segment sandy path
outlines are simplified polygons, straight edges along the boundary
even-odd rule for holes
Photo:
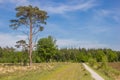
[[[92,77],[96,80],[105,80],[103,78],[94,71],[84,63],[82,63],[86,70],[87,70],[91,73]]]

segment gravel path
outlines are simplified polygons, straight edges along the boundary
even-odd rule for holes
[[[96,80],[105,80],[103,78],[94,71],[84,63],[82,63],[86,70],[87,70],[91,73],[92,77]]]

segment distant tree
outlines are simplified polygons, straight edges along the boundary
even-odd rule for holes
[[[108,66],[107,67],[108,63],[107,65],[108,61],[108,59],[106,55],[102,57],[102,61],[101,66],[102,67],[106,69]]]
[[[2,48],[0,46],[0,59],[3,55]]]
[[[46,37],[48,38],[43,38],[38,41],[37,46],[37,52],[40,60],[41,57],[42,61],[47,61],[47,62],[54,58],[55,54],[56,56],[57,51],[56,40],[55,40],[50,36]]]
[[[108,58],[108,61],[111,62],[117,61],[118,57],[116,52],[111,50],[112,49],[106,49],[106,51],[105,52]]]
[[[29,64],[32,65],[32,57],[33,45],[33,41],[35,41],[35,36],[36,38],[37,33],[43,30],[43,28],[41,24],[46,24],[46,21],[44,21],[48,18],[47,14],[48,13],[44,11],[39,9],[38,7],[33,7],[31,5],[27,6],[20,6],[16,8],[17,14],[16,12],[16,17],[17,19],[10,20],[11,24],[10,27],[15,30],[19,28],[18,27],[22,26],[20,27],[26,26],[23,28],[27,28],[25,29],[21,29],[23,33],[27,35],[28,37],[29,45],[28,43],[29,51]]]
[[[117,61],[120,61],[120,51],[116,51],[117,57],[118,57]]]
[[[22,51],[28,50],[28,45],[25,40],[19,40],[18,42],[17,40],[15,47],[20,48],[22,47]]]
[[[27,55],[29,55],[25,53],[28,53],[28,45],[25,40],[19,40],[18,42],[17,40],[15,47],[20,48],[22,48],[22,54],[21,52],[17,52],[18,55],[17,55],[19,59],[20,57],[21,61],[22,63],[23,61],[23,65],[27,65]],[[21,54],[23,55],[20,55]],[[21,58],[21,57],[22,57],[23,58]]]
[[[2,53],[2,54],[0,62],[10,63],[13,59],[14,58],[12,58],[15,52],[15,49],[12,47],[7,47],[9,46],[2,48],[1,47]]]
[[[0,63],[3,57],[3,51],[1,47],[0,48]]]
[[[98,49],[97,51],[96,49],[95,59],[96,57],[97,62],[102,62],[102,59],[105,55],[102,49]]]

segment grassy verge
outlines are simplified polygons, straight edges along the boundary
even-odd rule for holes
[[[102,77],[106,80],[114,80],[110,77],[109,77],[103,73],[102,69],[100,70],[99,68],[99,70],[91,66],[89,66],[91,65],[87,63],[87,65],[91,68]]]
[[[96,72],[100,75],[106,80],[120,80],[120,71],[118,71],[114,69],[110,66],[106,65],[106,67],[104,67],[105,66],[100,63],[96,63],[98,64],[95,64],[92,66],[91,67],[89,63],[88,66],[89,66]],[[101,67],[102,65],[103,67]]]
[[[0,80],[93,80],[90,74],[89,75],[89,71],[88,73],[81,64],[77,63],[42,63],[38,64],[35,64],[31,67],[25,66],[27,67],[19,66],[7,66],[7,67],[6,69],[6,66],[1,66],[0,70],[2,68],[3,70],[1,71],[5,71],[6,70],[6,72],[0,74]],[[9,68],[9,70],[15,69],[12,71],[14,72],[9,72],[7,69]]]

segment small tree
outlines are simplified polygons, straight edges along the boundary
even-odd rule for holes
[[[32,65],[32,57],[33,45],[33,41],[35,41],[35,36],[36,38],[37,33],[43,30],[43,26],[42,28],[41,24],[46,24],[46,21],[44,21],[48,18],[47,14],[48,13],[44,11],[39,9],[38,7],[33,7],[30,5],[28,6],[20,6],[16,8],[17,14],[16,12],[16,17],[17,19],[10,20],[10,21],[12,24],[10,25],[12,29],[16,30],[17,28],[21,26],[21,28],[24,26],[24,29],[21,29],[21,31],[28,36],[28,40],[29,44],[28,42],[29,57],[29,64]]]
[[[19,40],[18,42],[17,40],[15,47],[19,48],[22,47],[22,51],[26,51],[28,46],[28,43],[27,45],[25,40]]]
[[[37,55],[40,57],[38,58],[43,60],[41,61],[47,61],[47,62],[54,58],[56,53],[57,53],[57,51],[56,40],[55,40],[50,36],[46,37],[48,38],[43,38],[38,41],[37,48]]]
[[[27,55],[29,55],[25,53],[28,53],[28,43],[27,45],[25,40],[19,40],[18,42],[17,40],[15,47],[20,48],[22,48],[22,59],[24,66],[27,65]]]

